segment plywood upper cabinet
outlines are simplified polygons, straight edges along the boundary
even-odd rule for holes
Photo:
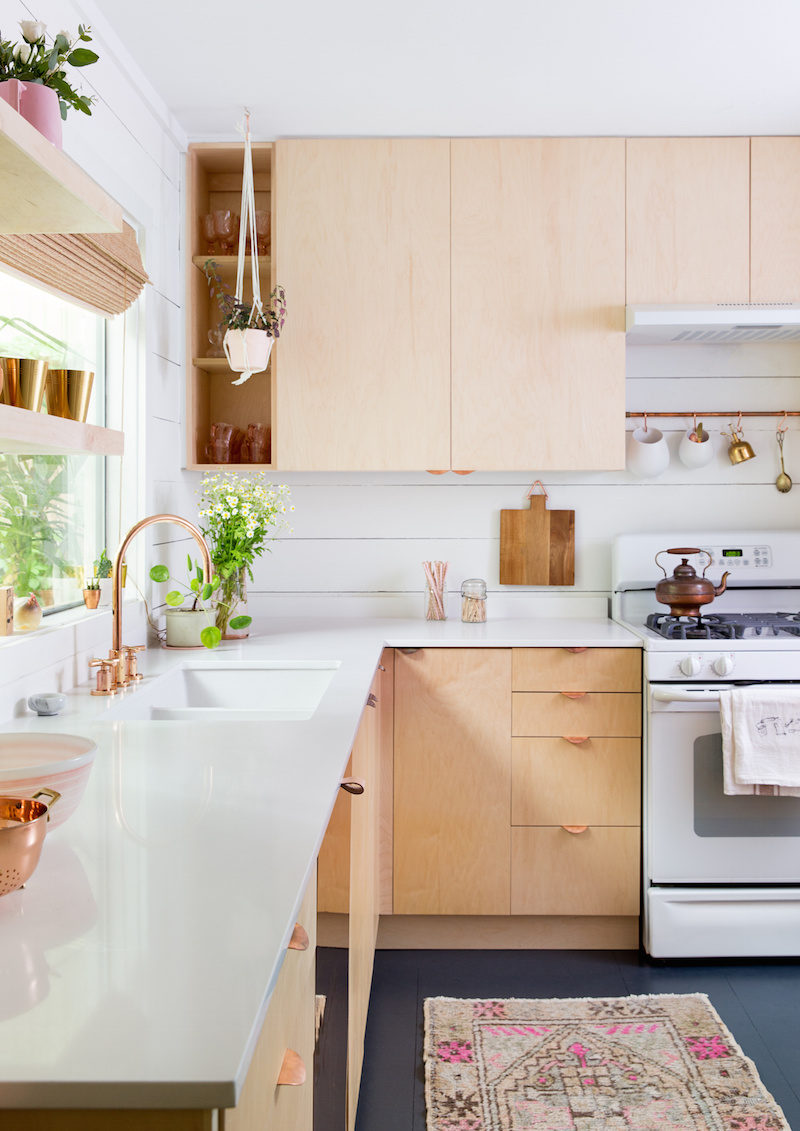
[[[637,138],[627,140],[626,200],[627,222],[627,303],[667,303],[750,302],[750,138]]]
[[[283,470],[405,470],[449,467],[450,340],[449,151],[448,140],[288,140],[276,142],[274,244],[275,278],[287,289],[288,323],[279,343],[277,464]]]
[[[452,141],[452,333],[453,434],[451,466],[490,470],[611,469],[624,467],[625,282],[624,139],[461,139]]]
[[[753,137],[751,143],[751,302],[766,303],[800,301],[800,196],[797,191],[800,180],[800,137]]]

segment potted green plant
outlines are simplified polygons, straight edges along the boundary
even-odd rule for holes
[[[276,286],[271,293],[268,307],[239,300],[232,294],[228,285],[221,277],[216,260],[210,259],[203,265],[212,298],[216,299],[221,315],[221,323],[225,328],[223,348],[231,369],[243,375],[232,384],[241,384],[252,374],[266,369],[274,340],[279,338],[286,316],[286,301],[284,287]]]
[[[85,67],[97,61],[98,55],[92,50],[80,45],[91,41],[90,27],[79,24],[77,36],[61,31],[48,42],[45,23],[35,20],[24,20],[20,22],[22,41],[15,43],[0,36],[0,95],[57,147],[61,148],[61,120],[65,119],[70,108],[91,115],[92,97],[80,94],[69,82],[67,67]]]
[[[247,613],[246,574],[252,579],[252,562],[268,548],[265,543],[276,538],[279,532],[289,529],[286,515],[295,509],[291,502],[288,485],[281,485],[276,488],[264,481],[264,472],[258,472],[252,477],[241,477],[232,471],[204,476],[200,484],[201,504],[199,524],[209,549],[215,571],[221,580],[215,596],[216,624],[223,639],[240,638],[248,635],[247,631],[252,619]]]
[[[99,602],[99,607],[106,607],[111,605],[112,601],[112,577],[113,565],[111,559],[108,558],[106,548],[103,548],[99,557],[94,562],[94,575],[98,580],[100,593]]]
[[[18,602],[29,603],[30,594],[35,593],[40,604],[52,603],[52,578],[63,576],[70,567],[60,551],[69,531],[70,513],[66,497],[68,482],[65,456],[43,455],[35,458],[5,454],[0,462],[0,576],[4,585],[13,585]]]
[[[190,581],[188,585],[172,577],[166,564],[151,567],[149,575],[152,581],[163,583],[171,580],[181,588],[167,592],[165,599],[167,605],[166,620],[166,646],[183,648],[198,647],[215,648],[220,642],[222,636],[205,604],[220,585],[220,578],[215,575],[204,585],[202,567],[187,554],[187,569]]]
[[[100,598],[100,586],[98,578],[88,577],[85,586],[82,590],[85,607],[92,609],[97,609]]]

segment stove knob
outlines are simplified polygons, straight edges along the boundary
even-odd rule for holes
[[[680,660],[679,665],[680,671],[687,676],[694,676],[698,675],[701,669],[701,663],[699,657],[690,655]]]
[[[735,664],[732,655],[721,655],[714,660],[712,666],[715,673],[720,676],[726,676],[733,672]]]

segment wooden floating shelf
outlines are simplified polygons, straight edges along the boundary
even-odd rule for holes
[[[220,464],[189,462],[187,460],[186,469],[192,471],[202,471],[241,470],[274,470],[275,466],[271,463],[234,463]]]
[[[234,277],[236,273],[237,255],[217,255],[213,252],[206,255],[197,255],[192,257],[192,263],[202,271],[208,259],[213,259],[218,266],[221,277]],[[259,255],[258,260],[260,275],[268,279],[271,268],[271,257]],[[249,268],[252,256],[246,255],[246,264]],[[249,280],[249,274],[246,269],[245,278]]]
[[[217,358],[198,357],[191,360],[194,367],[213,375],[220,374],[226,374],[233,378],[237,375],[231,370],[225,357]]]
[[[120,431],[77,422],[46,414],[0,404],[0,452],[4,453],[28,455],[43,454],[67,454],[122,455],[124,451],[124,434]]]
[[[0,234],[107,232],[121,232],[123,228],[121,207],[69,158],[44,137],[5,101],[0,100]]]

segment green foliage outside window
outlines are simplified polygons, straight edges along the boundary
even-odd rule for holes
[[[57,455],[25,456],[3,455],[0,459],[0,572],[3,576],[3,584],[13,585],[17,596],[27,596],[31,591],[39,595],[51,589],[53,579],[70,575],[75,569],[63,556],[63,545],[69,534],[73,508],[70,503],[66,457]]]

